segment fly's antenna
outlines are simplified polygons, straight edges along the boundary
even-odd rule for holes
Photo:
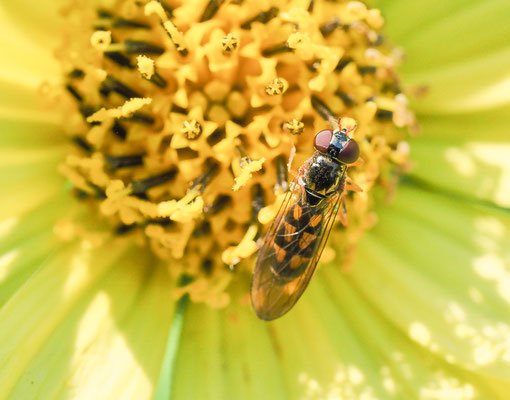
[[[339,118],[337,123],[340,130],[342,132],[350,137],[352,137],[352,132],[357,128],[357,124],[355,120],[351,118],[345,117],[343,118]]]

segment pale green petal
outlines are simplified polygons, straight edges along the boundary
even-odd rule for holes
[[[16,399],[37,398],[120,398],[125,395],[131,398],[150,398],[159,370],[167,331],[174,303],[171,297],[171,284],[164,269],[147,252],[125,247],[128,242],[121,240],[107,244],[108,252],[102,247],[95,249],[80,243],[58,246],[56,252],[41,263],[26,282],[16,292],[0,311],[2,349],[0,353],[0,378],[2,382],[0,397]]]
[[[422,118],[421,123],[423,130],[420,136],[411,140],[411,157],[413,165],[410,176],[417,179],[425,184],[440,190],[474,199],[479,199],[492,202],[501,206],[510,207],[510,144],[507,133],[510,128],[510,122],[508,117],[510,109],[507,107],[481,112],[448,116],[426,116]]]
[[[492,208],[463,204],[439,193],[428,193],[421,190],[402,187],[394,203],[379,211],[380,221],[376,228],[364,238],[359,251],[359,258],[350,276],[354,285],[374,307],[374,312],[384,316],[418,344],[436,357],[462,369],[479,374],[473,382],[490,385],[502,392],[510,389],[510,326],[508,322],[510,275],[509,271],[510,259],[510,213]]]
[[[415,102],[414,107],[421,113],[443,113],[453,111],[467,111],[504,105],[510,101],[509,91],[510,45],[507,39],[510,34],[510,27],[506,21],[510,11],[510,4],[507,0],[455,1],[425,0],[409,2],[404,0],[375,2],[380,5],[387,20],[387,28],[389,39],[405,50],[406,60],[401,69],[402,77],[406,85],[425,85],[430,89],[425,97]]]

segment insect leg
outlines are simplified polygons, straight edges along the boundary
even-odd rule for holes
[[[348,191],[349,190],[357,192],[363,192],[363,190],[359,185],[354,182],[353,182],[351,178],[347,176],[346,179],[346,183],[345,187]]]
[[[338,214],[340,221],[344,227],[347,227],[348,223],[348,220],[346,208],[344,200],[342,199],[340,206],[340,208]]]

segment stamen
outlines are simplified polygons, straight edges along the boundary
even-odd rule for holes
[[[83,98],[76,88],[70,84],[66,84],[65,88],[80,104],[83,100]]]
[[[131,192],[134,194],[142,194],[146,192],[151,188],[168,182],[174,179],[178,172],[177,168],[172,168],[167,171],[160,174],[156,175],[143,179],[137,180],[133,180],[131,183]]]
[[[197,191],[203,193],[207,186],[211,181],[217,174],[219,172],[220,166],[216,161],[211,159],[207,159],[205,163],[205,172],[194,180],[192,182],[190,186],[190,191]]]
[[[194,140],[196,139],[200,136],[202,132],[202,128],[199,122],[193,119],[194,120],[188,120],[183,122],[183,128],[182,126],[181,132],[185,135],[188,140]]]
[[[122,43],[112,43],[105,49],[105,53],[124,52],[129,54],[133,54],[140,55],[138,54],[150,55],[148,54],[160,55],[164,52],[164,48],[154,43],[147,42],[127,39]]]
[[[70,73],[69,71],[68,77],[72,79],[82,79],[85,75],[84,71],[80,69],[73,69]]]
[[[152,125],[156,122],[155,117],[149,114],[141,112],[134,112],[131,116],[123,118],[125,119],[125,120],[136,123],[140,123],[146,125]]]
[[[284,129],[288,132],[293,135],[299,135],[303,133],[304,129],[304,123],[296,119],[292,119],[294,120],[288,121],[284,124]]]
[[[268,48],[262,50],[261,54],[265,57],[269,57],[275,55],[283,53],[292,52],[293,50],[294,49],[290,48],[287,42],[283,42],[285,43],[278,44]]]
[[[235,51],[236,51],[239,45],[239,38],[238,38],[230,33],[224,37],[222,41],[223,53],[225,55],[230,55]]]
[[[320,98],[315,95],[311,95],[311,102],[312,106],[322,118],[326,121],[333,124],[334,127],[336,124],[337,119],[331,110]]]
[[[252,224],[258,223],[258,214],[261,209],[265,206],[264,189],[260,183],[256,183],[256,184],[252,186],[251,193],[251,199],[252,197],[251,206],[251,220]]]
[[[340,98],[344,103],[346,107],[350,108],[355,105],[355,102],[353,96],[350,95],[345,93],[338,90],[335,93],[336,96],[340,97]]]
[[[91,152],[92,154],[93,148],[83,137],[79,136],[73,136],[72,139],[75,144],[87,153],[90,154]]]
[[[260,22],[264,24],[265,24],[278,15],[279,9],[275,7],[271,7],[268,11],[262,12],[261,12],[252,18],[242,24],[241,23],[241,28],[244,29],[249,29],[251,28],[251,24],[255,22]]]
[[[94,28],[99,29],[99,28],[104,29],[109,29],[113,28],[120,29],[146,29],[144,30],[150,29],[150,25],[140,21],[121,18],[115,18],[112,16],[107,17],[105,16],[100,18],[94,22]]]
[[[267,84],[265,92],[270,96],[279,95],[285,93],[289,86],[287,81],[283,78],[276,78]]]
[[[123,235],[128,233],[137,227],[137,225],[135,224],[125,225],[127,224],[120,224],[115,230],[115,234],[118,235]]]
[[[143,157],[142,153],[137,155],[125,155],[117,156],[109,155],[105,156],[105,161],[107,165],[110,170],[116,170],[116,169],[132,167],[139,166],[143,164]]]
[[[103,51],[105,51],[110,45],[112,41],[111,36],[111,32],[109,31],[95,31],[91,37],[91,42],[92,46],[98,50]]]
[[[218,143],[226,137],[226,133],[224,128],[217,128],[212,134],[207,137],[207,141],[208,145],[212,147]]]
[[[127,56],[120,52],[106,52],[105,51],[104,56],[109,59],[116,64],[122,67],[124,67],[130,69],[134,69],[135,67]]]
[[[153,83],[157,86],[163,89],[167,86],[167,82],[156,70],[155,64],[153,60],[143,55],[137,56],[138,69],[142,76]]]
[[[377,119],[387,121],[391,121],[393,117],[393,111],[389,110],[382,109],[378,109],[376,112],[376,115],[375,115]]]
[[[200,19],[200,23],[201,22],[207,21],[214,17],[215,13],[216,14],[220,7],[224,2],[224,0],[209,0],[209,1]]]
[[[100,110],[87,117],[87,122],[102,122],[108,119],[113,118],[129,117],[133,114],[133,118],[135,118],[135,114],[138,114],[142,122],[144,121],[143,114],[134,112],[139,109],[145,105],[151,103],[153,99],[147,98],[132,98],[121,106],[116,108],[110,109],[101,108]],[[154,120],[149,119],[149,122],[152,124]]]
[[[377,71],[377,67],[373,66],[359,66],[358,69],[361,75],[373,74]]]
[[[208,214],[215,215],[221,212],[222,211],[232,203],[232,199],[230,195],[220,194],[214,201],[212,205],[204,207],[204,213]]]
[[[127,136],[127,129],[117,120],[115,120],[111,128],[112,132],[119,138],[122,140],[125,140]]]
[[[288,189],[288,170],[286,161],[284,155],[279,155],[274,159],[274,163],[276,170],[276,184],[274,185],[274,189],[275,193],[285,193]]]
[[[170,39],[174,44],[177,50],[183,57],[187,57],[188,51],[186,47],[184,35],[180,32],[174,24],[168,17],[164,8],[159,2],[155,1],[150,1],[145,7],[145,14],[147,15],[156,14],[160,19],[162,24],[168,35]]]
[[[118,80],[109,75],[108,75],[101,85],[100,90],[104,91],[101,93],[107,93],[114,92],[120,95],[126,99],[139,98],[143,96],[130,87]]]
[[[353,61],[353,59],[349,57],[345,57],[347,58],[342,58],[338,63],[336,67],[335,66],[335,71],[338,72],[342,71],[347,65]]]
[[[322,35],[326,38],[338,28],[342,26],[340,19],[338,17],[334,17],[333,19],[320,27],[320,31]]]

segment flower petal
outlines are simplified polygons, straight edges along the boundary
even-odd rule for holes
[[[510,33],[510,27],[505,21],[510,9],[509,3],[504,0],[476,1],[455,1],[443,2],[438,1],[415,1],[411,6],[407,1],[385,1],[376,4],[381,6],[387,21],[388,36],[395,43],[404,48],[406,55],[406,60],[401,69],[403,81],[412,85],[425,85],[430,89],[426,96],[415,104],[415,109],[421,112],[443,113],[449,111],[467,111],[505,104],[510,100],[507,89],[509,85],[510,49],[507,38]]]
[[[70,1],[64,0],[58,0],[35,2],[28,0],[21,0],[14,2],[3,2],[0,6],[0,18],[2,29],[2,37],[5,39],[13,39],[5,36],[7,27],[16,27],[17,30],[32,41],[39,44],[44,47],[55,46],[61,38],[63,24],[63,20],[57,11],[65,5],[69,6]]]
[[[479,199],[506,207],[510,205],[510,164],[508,160],[508,155],[510,150],[507,132],[510,127],[509,115],[510,105],[481,111],[459,114],[421,115],[420,120],[422,131],[421,135],[410,140],[412,166],[411,177],[421,183],[452,194],[466,196],[470,199]]]
[[[508,249],[510,245],[510,216],[505,212],[493,208],[463,204],[442,195],[402,186],[394,203],[389,207],[379,210],[380,221],[374,231],[365,237],[359,251],[359,258],[351,274],[352,283],[367,299],[377,313],[384,316],[420,346],[460,371],[474,373],[472,383],[481,387],[487,386],[502,393],[510,387],[510,353],[508,316],[510,279]],[[480,398],[495,398],[488,394]],[[404,241],[403,237],[412,238]]]
[[[2,397],[17,398],[37,397],[48,398],[66,398],[78,396],[84,398],[120,398],[127,395],[131,398],[149,398],[153,389],[153,381],[157,378],[167,331],[172,314],[171,286],[165,269],[155,266],[155,259],[144,251],[126,247],[128,241],[116,240],[104,247],[94,248],[78,243],[63,246],[34,272],[30,278],[15,294],[0,312],[2,346],[0,375],[2,382]]]

